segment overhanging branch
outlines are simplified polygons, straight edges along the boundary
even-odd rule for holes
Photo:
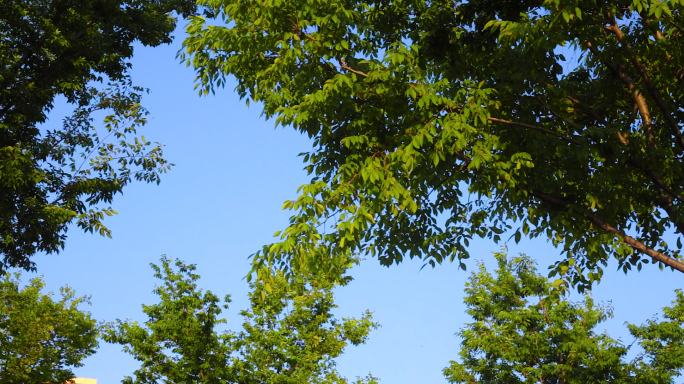
[[[659,262],[680,272],[684,273],[684,263],[646,246],[646,245],[630,236],[623,231],[609,224],[593,212],[588,211],[583,215],[592,223],[606,232],[610,233],[622,239],[627,245]],[[567,207],[570,203],[562,199],[537,191],[531,191],[532,195],[545,202],[562,207]]]

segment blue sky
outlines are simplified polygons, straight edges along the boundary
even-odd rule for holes
[[[296,188],[308,181],[298,154],[309,149],[311,141],[291,129],[275,128],[273,122],[264,120],[257,105],[246,106],[233,91],[232,85],[212,96],[200,98],[193,88],[194,72],[174,59],[181,40],[177,38],[173,45],[155,48],[136,48],[132,72],[134,83],[152,89],[142,102],[151,112],[151,120],[141,133],[151,140],[165,143],[165,157],[177,165],[162,180],[160,185],[132,184],[111,204],[118,214],[105,222],[113,232],[113,240],[83,233],[71,227],[65,250],[60,255],[43,255],[36,258],[39,275],[43,275],[50,290],[69,284],[80,295],[92,295],[91,313],[99,320],[127,319],[142,320],[141,304],[156,301],[152,292],[155,282],[148,264],[158,261],[162,253],[198,265],[202,288],[211,290],[220,296],[230,292],[234,301],[226,314],[229,328],[238,329],[242,321],[235,314],[246,306],[247,284],[244,278],[249,269],[248,256],[270,241],[274,232],[285,228],[289,214],[280,210],[284,200],[296,198]],[[454,335],[469,319],[462,304],[463,286],[469,274],[450,264],[421,270],[421,261],[410,261],[388,268],[379,266],[377,260],[368,259],[351,272],[356,280],[336,293],[340,316],[356,316],[369,308],[383,327],[372,333],[366,346],[350,347],[339,360],[339,370],[350,379],[370,372],[385,384],[446,383],[440,371],[459,353],[459,341]],[[597,301],[612,300],[616,317],[605,325],[609,333],[630,343],[623,325],[625,321],[640,323],[654,315],[674,298],[673,290],[682,286],[682,276],[652,266],[639,273],[623,274],[610,267],[601,285],[592,294]],[[85,366],[76,370],[77,376],[95,378],[102,384],[118,383],[137,368],[136,362],[118,347],[102,343],[99,352],[85,361]],[[509,244],[509,254],[525,253],[538,260],[542,271],[559,253],[543,239]],[[486,241],[471,243],[470,271],[475,268],[475,260],[492,261],[491,254],[502,246]],[[48,124],[59,124],[59,109]]]

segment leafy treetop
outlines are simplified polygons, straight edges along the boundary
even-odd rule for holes
[[[109,324],[104,336],[105,341],[124,345],[124,350],[143,363],[133,377],[126,377],[123,382],[128,384],[187,383],[298,384],[303,383],[346,384],[347,380],[336,373],[334,360],[350,342],[355,345],[363,343],[371,329],[377,327],[368,311],[360,318],[336,319],[331,312],[334,308],[332,289],[344,280],[334,274],[300,274],[289,280],[280,272],[261,269],[260,273],[272,275],[271,283],[256,282],[251,284],[250,309],[240,312],[245,319],[242,330],[220,332],[215,328],[226,321],[219,318],[221,307],[226,308],[230,298],[226,296],[224,303],[210,291],[204,292],[196,286],[199,276],[193,273],[195,266],[162,257],[160,266],[153,265],[155,276],[164,282],[153,291],[161,298],[158,304],[143,306],[143,311],[149,318],[144,324],[120,321]],[[369,376],[356,382],[375,384],[375,379]]]
[[[60,288],[62,298],[58,301],[53,300],[51,293],[46,294],[42,293],[45,283],[39,278],[34,278],[24,288],[20,287],[19,274],[5,274],[0,279],[0,384],[32,383],[63,383],[75,377],[71,368],[83,366],[82,360],[96,352],[98,344],[99,328],[89,313],[80,309],[79,305],[89,303],[87,297],[75,297],[74,291],[68,287]]]
[[[496,254],[498,268],[494,277],[482,266],[472,275],[467,284],[465,302],[473,322],[467,324],[458,334],[462,340],[459,362],[454,361],[443,371],[450,383],[490,383],[505,384],[540,383],[575,384],[588,383],[626,383],[635,384],[658,383],[674,383],[674,379],[680,376],[684,367],[684,294],[679,290],[673,306],[664,309],[666,321],[650,320],[643,326],[627,325],[636,342],[626,346],[604,334],[597,334],[595,328],[612,314],[611,308],[597,305],[587,296],[582,303],[571,303],[552,294],[553,288],[547,279],[537,274],[532,261],[523,256],[507,260],[505,253]],[[626,354],[635,345],[641,348],[641,352],[631,361],[627,361]]]

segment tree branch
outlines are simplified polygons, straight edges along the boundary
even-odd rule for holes
[[[643,80],[649,94],[653,99],[658,107],[662,112],[666,122],[675,137],[677,144],[684,150],[684,138],[674,118],[665,103],[656,87],[655,87],[643,65],[634,54],[629,44],[624,41],[624,34],[615,21],[613,21],[610,26],[603,27],[604,29],[614,34],[620,44],[629,54],[630,60]]]
[[[334,75],[340,74],[340,72],[335,69],[334,65],[331,64],[326,62],[319,62],[319,64],[322,68],[331,73]]]
[[[670,220],[677,229],[677,231],[684,235],[684,224],[673,210],[674,204],[674,199],[684,204],[684,198],[668,186],[662,178],[659,173],[650,169],[643,169],[634,159],[630,157],[627,161],[637,169],[649,177],[658,190],[660,195],[660,199],[657,204],[662,209],[667,213]]]
[[[658,204],[667,214],[673,224],[679,233],[684,235],[684,222],[682,222],[673,210],[674,206],[673,199],[668,195],[661,189],[660,191],[661,199]]]
[[[591,108],[582,103],[581,101],[571,96],[567,95],[566,94],[566,98],[586,111],[592,118],[598,122],[602,123],[605,126],[609,125],[608,124],[604,117],[601,116],[595,111]]]
[[[630,76],[624,71],[624,67],[620,64],[616,65],[602,59],[600,53],[590,42],[586,42],[587,45],[590,51],[602,61],[623,83],[631,93],[632,96],[638,108],[642,118],[644,134],[650,144],[653,144],[652,122],[648,105],[644,96],[638,89],[635,89],[635,85]],[[618,136],[621,140],[621,142],[626,143],[626,139],[623,134],[618,134]]]
[[[627,160],[636,168],[649,177],[656,186],[664,191],[673,198],[680,202],[684,203],[684,198],[679,194],[668,186],[666,184],[662,178],[658,173],[653,171],[649,169],[645,169],[638,164],[632,157]]]
[[[621,230],[611,225],[606,222],[593,212],[588,211],[584,213],[588,220],[599,228],[620,238],[629,246],[638,251],[649,256],[655,260],[672,268],[680,272],[684,273],[684,263],[646,246],[646,245],[628,235]],[[540,192],[532,190],[531,194],[542,201],[563,207],[567,207],[571,203],[562,199]]]
[[[684,263],[670,257],[653,249],[649,248],[641,242],[629,236],[622,231],[603,221],[603,220],[593,213],[587,213],[587,216],[590,221],[605,231],[613,234],[623,239],[623,241],[634,249],[639,251],[649,256],[655,260],[664,264],[674,269],[684,273]]]
[[[549,129],[537,126],[497,118],[490,117],[486,120],[504,124],[523,127],[532,129],[548,134],[555,136],[561,139],[570,143],[578,145],[582,145],[582,143],[572,138],[568,137],[556,132]]]
[[[347,66],[346,62],[343,60],[339,60],[340,64],[340,68],[353,73],[366,77],[368,76],[366,73],[356,70]]]

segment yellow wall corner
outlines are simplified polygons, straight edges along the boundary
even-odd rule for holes
[[[73,381],[74,384],[97,384],[97,379],[85,378],[74,378]]]

